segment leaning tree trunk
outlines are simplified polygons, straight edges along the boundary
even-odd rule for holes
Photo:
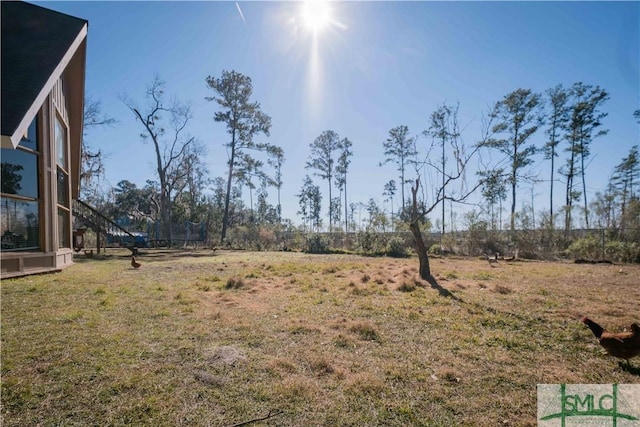
[[[418,213],[417,200],[417,193],[419,185],[419,179],[416,179],[415,187],[411,186],[412,196],[412,204],[410,228],[414,238],[417,253],[419,261],[419,273],[421,278],[428,281],[433,278],[431,277],[429,259],[426,246],[425,245],[419,225],[419,221],[420,217]]]

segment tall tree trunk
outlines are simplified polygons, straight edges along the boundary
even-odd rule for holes
[[[167,242],[168,247],[171,247],[172,242],[170,217],[171,207],[169,196],[167,192],[166,171],[161,167],[161,163],[158,164],[158,172],[160,180],[160,214],[164,238]],[[158,156],[158,160],[160,163],[161,160],[158,147],[156,144]]]
[[[226,193],[225,198],[225,203],[221,234],[220,245],[224,244],[224,242],[228,225],[229,213],[230,197],[232,182],[233,171],[233,167],[235,159],[235,128],[232,135],[231,154],[229,164],[228,176]]]
[[[401,168],[401,190],[402,206],[401,213],[400,217],[402,217],[402,214],[406,205],[405,196],[405,182],[404,165],[402,165]],[[404,162],[404,159],[401,161]]]
[[[328,180],[329,184],[329,231],[331,234],[332,230],[332,204],[333,204],[331,188],[332,187],[331,178],[330,176]]]
[[[431,277],[429,260],[426,247],[423,240],[421,232],[419,226],[418,221],[412,221],[410,225],[410,229],[414,237],[415,242],[416,246],[416,251],[418,256],[419,262],[419,271],[420,277],[424,280],[429,280]]]
[[[584,147],[581,143],[581,173],[583,193],[584,207],[584,211],[586,228],[589,229],[588,206],[586,190],[585,168],[584,161],[585,157],[584,152]]]
[[[345,232],[348,232],[348,214],[347,195],[347,180],[346,173],[345,171],[344,180],[344,184],[345,198],[344,196],[345,204]]]
[[[250,205],[250,218],[251,222],[254,222],[254,217],[255,217],[253,208],[252,193],[252,189],[251,185],[249,185]]]
[[[442,239],[445,233],[445,195],[446,197],[445,190],[445,177],[446,179],[445,172],[445,137],[443,137],[442,144],[442,189],[443,193],[442,208],[442,230],[440,242],[441,248],[442,250]]]
[[[514,232],[515,228],[515,219],[516,197],[516,183],[515,168],[512,174],[512,202],[511,206],[510,223],[510,229],[512,233]]]
[[[550,224],[549,224],[552,229],[553,227],[553,222],[554,224],[553,215],[553,201],[554,179],[554,163],[555,151],[555,147],[552,147],[551,158],[551,166],[550,189],[550,214],[549,218]],[[553,137],[555,140],[555,135]]]
[[[277,196],[278,204],[277,208],[278,218],[278,222],[280,225],[282,221],[281,218],[281,197],[280,193],[281,189],[281,184],[279,184],[277,188]]]
[[[160,203],[161,207],[161,216],[164,238],[166,239],[168,247],[171,247],[172,243],[171,226],[171,207],[169,198],[164,189],[161,189],[161,199]]]
[[[572,176],[568,174],[567,179],[567,183],[565,209],[565,232],[569,232],[571,227],[571,222],[572,200],[572,194],[571,196],[572,190],[571,191],[572,183]]]
[[[573,180],[575,172],[575,143],[573,140],[571,143],[570,152],[569,169],[567,175],[566,201],[565,222],[565,232],[569,232],[571,227],[572,201],[573,203]],[[575,130],[574,132],[574,139],[575,137]]]
[[[411,186],[412,196],[412,202],[411,221],[409,226],[414,238],[416,247],[416,251],[419,261],[419,273],[421,278],[428,281],[432,280],[430,269],[429,259],[426,246],[422,237],[422,234],[419,225],[419,221],[420,217],[418,212],[417,201],[417,193],[419,185],[419,179],[416,179],[415,187]]]
[[[514,135],[513,148],[513,157],[512,174],[511,178],[512,182],[512,199],[511,210],[510,227],[513,239],[513,233],[515,230],[515,220],[516,198],[517,176],[517,171],[518,165],[517,161],[518,155],[517,147],[518,148],[517,140],[518,136],[518,127],[516,126]]]

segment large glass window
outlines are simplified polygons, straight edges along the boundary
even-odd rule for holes
[[[38,157],[34,153],[19,149],[2,149],[2,159],[0,164],[1,174],[1,193],[10,194],[33,198],[38,198]]]
[[[56,150],[57,170],[57,196],[58,218],[58,247],[70,247],[70,211],[69,182],[68,161],[67,157],[68,149],[67,129],[64,123],[56,115],[54,127],[54,134]]]
[[[9,250],[18,250],[39,249],[39,207],[37,201],[27,201],[5,197],[1,197],[0,201],[1,223],[0,221],[1,237],[0,235],[2,251]]]
[[[16,149],[3,148],[1,153],[0,218],[0,238],[2,251],[39,249],[40,244],[39,197],[39,147],[37,131],[37,119],[34,119],[25,135]]]

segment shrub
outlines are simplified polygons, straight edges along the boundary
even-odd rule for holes
[[[359,254],[369,256],[387,256],[399,258],[409,257],[408,245],[405,239],[397,236],[381,233],[367,231],[357,233],[356,248],[356,252]]]
[[[636,263],[640,262],[640,245],[635,242],[625,242],[616,240],[605,243],[605,255],[610,259],[621,262]]]
[[[317,234],[307,238],[306,246],[305,251],[306,253],[317,254],[326,254],[331,253],[328,240]]]
[[[576,240],[570,245],[567,251],[570,256],[574,258],[598,258],[601,253],[601,242],[594,236],[588,236]]]
[[[386,246],[383,238],[381,234],[377,233],[372,233],[368,231],[364,232],[359,232],[357,236],[357,252],[363,255],[384,255],[386,252]]]
[[[405,258],[409,256],[405,240],[399,237],[392,237],[389,241],[387,246],[386,255],[390,257],[399,258]]]
[[[429,247],[428,252],[429,255],[440,255],[441,253],[441,247],[439,243],[434,243]]]
[[[246,283],[243,278],[237,277],[230,277],[227,281],[225,285],[225,289],[238,289],[242,288],[246,286]]]

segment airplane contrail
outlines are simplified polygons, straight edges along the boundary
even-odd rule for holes
[[[246,25],[246,21],[242,11],[240,7],[238,2],[235,2],[236,6],[241,18]]]

